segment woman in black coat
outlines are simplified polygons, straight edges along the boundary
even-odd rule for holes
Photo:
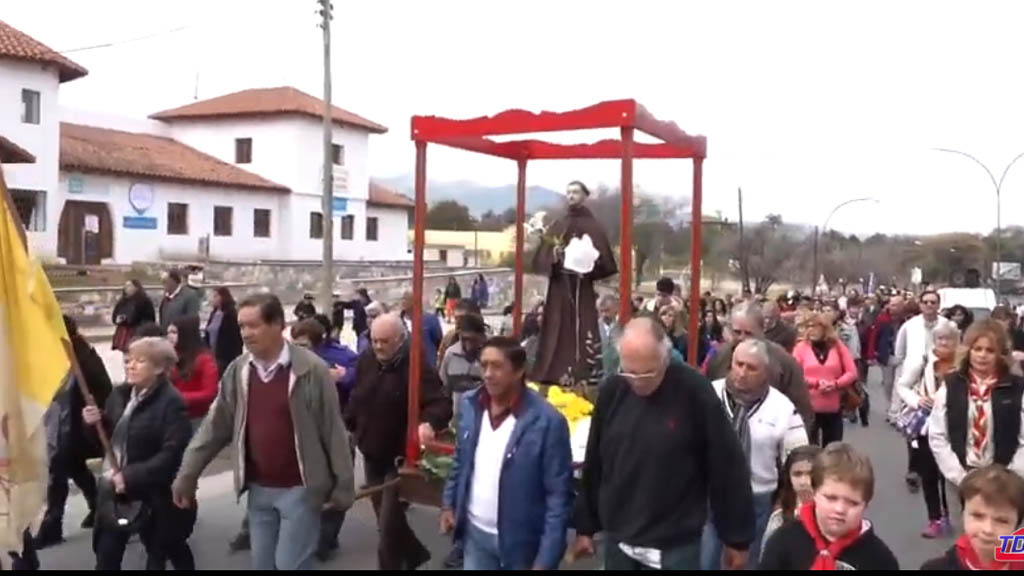
[[[134,279],[126,283],[121,297],[116,304],[112,316],[112,321],[116,328],[111,348],[125,352],[139,325],[156,322],[155,308],[139,280]]]
[[[138,534],[147,552],[147,569],[163,570],[168,559],[176,570],[195,570],[194,559],[187,542],[195,522],[195,509],[185,510],[175,507],[172,500],[171,486],[192,433],[184,401],[168,380],[167,376],[176,359],[173,346],[165,339],[143,338],[132,343],[125,358],[126,384],[113,390],[103,412],[94,406],[86,407],[82,412],[83,421],[90,426],[102,423],[110,441],[117,462],[114,466],[108,458],[104,460],[104,473],[100,481],[93,544],[98,570],[120,570],[126,546],[133,534]]]
[[[225,287],[216,287],[213,292],[212,299],[213,309],[208,319],[204,333],[204,340],[206,345],[213,353],[218,365],[218,375],[222,376],[227,367],[243,353],[243,346],[238,321],[236,304],[229,289]]]

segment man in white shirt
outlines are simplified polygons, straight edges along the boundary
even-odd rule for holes
[[[927,358],[934,346],[933,332],[936,327],[953,323],[939,314],[941,302],[938,292],[930,290],[922,293],[919,299],[921,314],[907,320],[900,329],[897,335],[894,353],[896,360],[897,372],[896,377],[898,378],[904,363],[908,359],[915,361]],[[893,400],[894,406],[899,400],[899,394],[893,394]]]
[[[770,385],[770,375],[773,369],[767,346],[763,341],[748,339],[737,345],[733,355],[731,369],[727,377],[713,382],[714,390],[733,426],[749,463],[755,515],[755,539],[749,550],[747,569],[757,569],[757,561],[760,557],[761,541],[773,508],[773,496],[778,486],[778,473],[777,462],[784,461],[792,449],[809,444],[803,420],[788,397]],[[722,568],[722,543],[718,540],[713,518],[706,524],[702,541],[701,561],[703,570],[717,570]]]
[[[939,314],[941,302],[938,292],[933,290],[925,290],[920,296],[919,301],[921,313],[905,321],[898,332],[894,349],[895,379],[898,380],[903,370],[905,363],[909,360],[911,364],[921,361],[926,361],[934,346],[933,330],[940,326],[955,324]],[[899,393],[892,393],[890,400],[889,415],[894,419],[902,411],[904,404]],[[917,473],[909,469],[909,463],[906,483],[912,492],[916,492],[919,482]]]
[[[565,552],[567,530],[572,507],[571,450],[567,420],[548,403],[525,385],[526,352],[514,338],[494,337],[485,344],[480,356],[483,386],[462,396],[457,427],[459,440],[452,469],[445,486],[441,524],[442,533],[454,532],[457,539],[465,543],[465,570],[557,570]]]

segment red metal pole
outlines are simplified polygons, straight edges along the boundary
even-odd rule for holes
[[[698,352],[699,324],[701,312],[700,303],[701,258],[702,228],[702,168],[703,158],[696,156],[693,160],[693,173],[691,247],[691,275],[690,298],[690,313],[688,341],[689,361],[693,366],[698,366]]]
[[[621,167],[621,182],[620,186],[622,205],[620,216],[620,254],[619,289],[620,303],[619,320],[623,325],[630,320],[632,312],[632,236],[633,214],[633,143],[634,129],[630,127],[621,127],[622,154]]]
[[[524,223],[526,216],[526,172],[527,160],[521,158],[518,162],[517,196],[516,213],[516,236],[514,282],[514,310],[513,329],[516,336],[521,336],[523,300],[523,257],[525,236]]]
[[[408,421],[406,447],[406,466],[415,468],[420,454],[420,444],[418,431],[420,411],[419,407],[421,368],[423,352],[422,341],[425,226],[427,209],[426,198],[426,142],[417,140],[416,147],[414,232],[412,289],[413,297],[413,312],[410,339],[410,360],[408,394]]]

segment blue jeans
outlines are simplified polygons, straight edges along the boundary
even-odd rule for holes
[[[497,534],[491,534],[476,527],[473,522],[467,520],[464,542],[465,549],[464,556],[464,570],[469,571],[500,570],[501,566],[500,553]]]
[[[302,487],[281,489],[249,485],[248,508],[253,570],[312,570],[320,529],[320,509],[308,502],[306,489]]]
[[[750,544],[747,565],[747,570],[757,570],[759,562],[762,539],[773,509],[772,492],[762,494],[754,494],[755,532],[755,540]],[[719,539],[713,523],[713,516],[709,515],[709,519],[705,526],[701,543],[701,570],[721,570],[722,562],[723,544]]]

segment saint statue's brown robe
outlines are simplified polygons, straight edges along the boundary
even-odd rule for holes
[[[537,382],[570,386],[599,384],[602,377],[601,345],[594,282],[617,274],[617,265],[607,235],[588,208],[581,206],[569,206],[568,214],[549,227],[532,261],[532,272],[549,276],[537,358],[531,377]],[[555,253],[557,247],[565,248],[572,238],[581,237],[587,233],[600,254],[591,273],[581,276],[563,268],[561,255]]]

